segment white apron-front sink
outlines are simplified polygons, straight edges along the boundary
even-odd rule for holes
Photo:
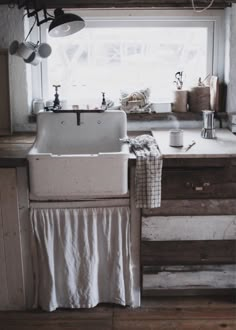
[[[65,199],[72,200],[79,198],[88,198],[92,197],[122,195],[127,193],[128,187],[128,166],[129,150],[128,146],[119,140],[127,137],[127,120],[126,115],[123,111],[113,110],[108,110],[102,113],[84,113],[80,114],[80,125],[77,125],[76,113],[64,113],[42,112],[38,113],[37,118],[37,136],[35,142],[28,155],[30,183],[30,191],[31,199],[38,200],[44,199],[49,200]]]

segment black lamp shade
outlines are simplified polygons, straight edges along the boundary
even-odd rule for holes
[[[55,17],[49,27],[49,35],[52,37],[61,37],[70,35],[79,31],[84,28],[85,24],[84,20],[81,17],[71,13],[66,13],[61,9],[59,8],[54,11]]]

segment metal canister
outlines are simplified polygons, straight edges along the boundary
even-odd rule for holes
[[[214,111],[210,110],[203,110],[203,127],[201,132],[201,136],[204,138],[209,139],[214,139],[216,136],[214,126]]]
[[[210,110],[204,110],[202,111],[203,113],[203,128],[208,129],[214,129],[214,111]]]

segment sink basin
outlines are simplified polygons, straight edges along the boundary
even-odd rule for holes
[[[34,144],[28,154],[31,199],[44,199],[48,200],[86,198],[100,196],[110,196],[126,194],[128,189],[128,182],[127,184],[129,151],[128,145],[120,142],[120,138],[127,138],[127,120],[125,112],[117,110],[110,110],[100,113],[80,113],[80,124],[77,125],[76,113],[64,113],[42,112],[38,113],[37,118],[37,136]]]

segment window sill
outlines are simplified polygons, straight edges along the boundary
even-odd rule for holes
[[[192,121],[190,120],[198,121],[202,121],[202,114],[200,111],[199,113],[187,112],[179,113],[181,112],[168,112],[164,113],[128,113],[126,118],[130,121],[134,120],[137,121],[143,121],[162,120],[166,120],[168,121],[169,119],[174,117],[177,120]],[[217,112],[219,113],[215,113],[215,118],[221,120],[227,120],[228,116],[226,112]]]
[[[164,121],[173,120],[173,117],[175,120],[182,121],[202,121],[202,114],[201,112],[197,113],[187,112],[183,113],[171,112],[167,112],[165,113],[127,113],[127,120],[130,121],[138,121],[142,122],[149,121]],[[215,113],[215,118],[221,122],[222,121],[226,121],[228,118],[228,114],[225,112],[217,112],[219,113]],[[36,123],[36,120],[37,116],[32,114],[31,113],[28,117],[28,122],[31,123]]]

